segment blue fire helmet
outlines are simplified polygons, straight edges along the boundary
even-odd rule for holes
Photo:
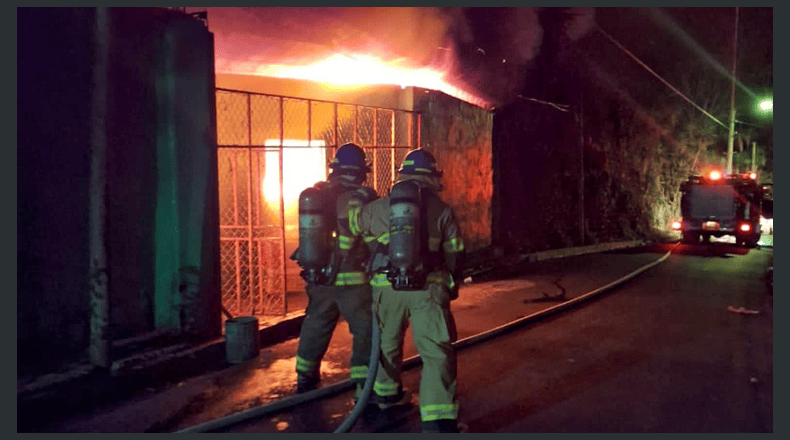
[[[398,171],[400,174],[419,175],[431,175],[441,177],[443,173],[437,169],[435,157],[432,154],[422,148],[410,151],[404,159],[402,165]]]
[[[347,143],[338,148],[333,160],[329,166],[333,171],[342,174],[363,174],[368,173],[371,169],[366,162],[366,157],[364,151],[357,145],[353,143]]]

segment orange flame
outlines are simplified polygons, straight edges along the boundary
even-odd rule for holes
[[[403,58],[390,61],[385,61],[373,55],[335,53],[321,60],[308,65],[294,65],[272,64],[259,66],[254,74],[271,77],[308,80],[343,87],[359,85],[394,85],[402,87],[415,87],[440,91],[461,100],[483,108],[490,108],[489,103],[451,84],[446,73],[431,67],[414,68],[408,66]]]
[[[282,191],[285,215],[287,225],[295,225],[298,212],[298,200],[300,192],[321,180],[325,180],[327,176],[327,168],[324,143],[322,140],[314,140],[309,143],[310,148],[286,148],[282,150],[283,187]],[[264,197],[271,209],[275,211],[279,210],[280,190],[279,153],[276,149],[265,153],[267,163],[275,165],[267,169],[262,182],[261,187]],[[272,139],[264,141],[266,146],[288,145],[294,147],[308,147],[307,140],[287,139],[281,144],[279,139]]]

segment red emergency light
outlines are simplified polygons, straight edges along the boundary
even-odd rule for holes
[[[717,180],[721,178],[721,173],[718,171],[712,171],[709,176],[711,180]]]
[[[743,232],[749,232],[751,229],[751,225],[747,223],[744,223],[740,225],[740,230]]]
[[[678,231],[676,230],[680,230],[682,226],[682,221],[680,220],[674,220],[672,223],[672,229]]]

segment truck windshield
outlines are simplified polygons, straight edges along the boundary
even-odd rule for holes
[[[691,200],[689,213],[692,218],[701,219],[711,217],[719,219],[731,219],[735,217],[735,189],[730,185],[693,185],[690,189],[689,195]]]

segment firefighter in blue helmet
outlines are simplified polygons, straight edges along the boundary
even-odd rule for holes
[[[434,156],[421,148],[407,153],[395,182],[388,196],[359,207],[352,208],[349,219],[352,234],[375,239],[378,244],[369,266],[375,312],[380,330],[381,354],[370,402],[382,408],[407,403],[410,398],[409,393],[403,389],[401,378],[404,334],[410,319],[415,344],[423,364],[419,388],[419,403],[422,432],[458,432],[457,422],[458,404],[456,397],[456,355],[453,343],[457,336],[449,301],[457,298],[464,253],[463,240],[452,210],[439,196],[442,174],[437,168]]]
[[[341,315],[348,324],[353,340],[350,374],[359,394],[368,374],[372,335],[371,290],[365,271],[370,251],[360,237],[352,237],[349,231],[348,212],[353,208],[376,199],[377,195],[373,189],[363,186],[370,168],[366,163],[364,150],[352,143],[340,146],[330,166],[331,172],[327,180],[303,191],[299,201],[299,247],[291,258],[296,260],[302,268],[301,275],[307,283],[306,289],[309,299],[305,317],[301,327],[296,359],[297,392],[305,392],[316,388],[320,380],[320,365]]]

